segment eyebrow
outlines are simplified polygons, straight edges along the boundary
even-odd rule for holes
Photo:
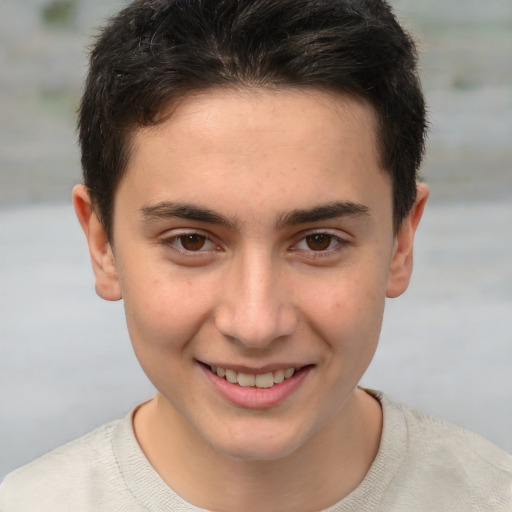
[[[278,227],[290,225],[304,224],[344,217],[369,216],[369,208],[361,204],[348,201],[330,203],[306,209],[298,209],[287,213],[280,217],[277,223]]]
[[[166,201],[154,205],[141,207],[140,211],[145,220],[155,220],[173,218],[178,218],[214,224],[223,226],[231,230],[237,230],[237,225],[226,217],[210,209],[194,205],[183,203],[174,203]]]
[[[165,201],[153,205],[141,207],[140,211],[144,219],[149,221],[172,218],[178,218],[220,225],[232,230],[238,230],[238,223],[210,209],[186,203],[176,203]],[[294,225],[312,223],[332,219],[344,217],[365,216],[369,216],[369,208],[364,205],[348,201],[343,201],[324,204],[306,209],[295,209],[280,216],[276,224],[278,228]]]

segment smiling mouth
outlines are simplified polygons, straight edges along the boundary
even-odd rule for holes
[[[271,388],[275,385],[279,384],[292,377],[299,369],[294,368],[280,369],[274,371],[261,374],[248,374],[228,369],[206,365],[209,370],[216,375],[232,384],[237,384],[242,387],[253,387],[266,389]]]

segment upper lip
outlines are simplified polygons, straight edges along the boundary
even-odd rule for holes
[[[277,371],[278,370],[285,370],[290,368],[294,368],[297,370],[304,367],[309,365],[308,364],[284,363],[279,363],[269,364],[262,366],[255,367],[251,367],[229,363],[229,364],[219,362],[207,361],[209,362],[202,361],[198,361],[207,366],[214,367],[219,367],[232,370],[238,373],[251,374],[257,375],[258,374],[263,374]]]

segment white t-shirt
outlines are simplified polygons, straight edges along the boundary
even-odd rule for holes
[[[381,403],[383,410],[383,430],[378,453],[363,482],[344,499],[328,508],[325,512],[468,512],[474,511],[512,512],[512,456],[475,434],[392,401],[379,393],[372,392]],[[0,487],[0,511],[5,512],[128,512],[197,511],[202,510],[186,502],[164,483],[145,457],[136,440],[133,428],[132,413],[123,419],[109,423],[57,449],[9,474]]]

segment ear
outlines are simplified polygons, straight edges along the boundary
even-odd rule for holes
[[[396,236],[393,257],[391,263],[389,279],[386,292],[386,296],[390,298],[395,298],[404,293],[408,286],[411,277],[413,265],[413,254],[414,236],[422,216],[429,194],[429,189],[425,184],[421,183],[417,185],[417,198],[407,217],[402,222],[400,230]]]
[[[117,272],[115,258],[112,248],[105,231],[94,210],[87,188],[83,185],[76,185],[73,190],[72,195],[74,207],[76,214],[87,239],[94,273],[96,282],[95,288],[98,295],[103,299],[113,301],[122,299]]]

